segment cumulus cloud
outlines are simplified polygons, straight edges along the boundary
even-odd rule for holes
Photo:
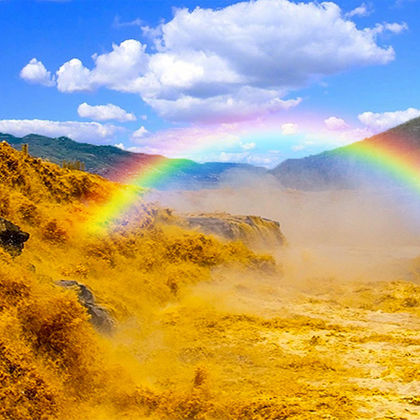
[[[379,113],[369,112],[365,112],[358,115],[358,119],[365,125],[372,130],[376,132],[383,131],[403,123],[411,119],[415,118],[420,117],[420,110],[412,107],[405,110],[401,110],[390,112]]]
[[[121,122],[136,121],[136,116],[113,104],[102,105],[92,106],[86,103],[81,103],[78,108],[78,113],[80,117],[87,118],[98,121],[116,120]]]
[[[90,70],[84,66],[80,59],[74,58],[62,65],[57,72],[57,86],[60,91],[65,92],[70,92],[92,90],[101,86],[105,86],[116,91],[127,92],[136,92],[140,90],[137,84],[141,82],[138,75],[146,73],[149,58],[145,51],[146,46],[135,40],[127,40],[118,45],[114,44],[111,52],[99,55],[95,54],[92,56],[94,63],[94,68]]]
[[[345,129],[349,127],[347,123],[342,119],[334,116],[332,116],[324,120],[325,125],[328,129],[333,131],[337,130],[341,130]]]
[[[57,87],[59,91],[66,92],[70,92],[87,90],[91,90],[93,87],[89,79],[90,71],[84,67],[82,62],[78,59],[74,58],[67,62],[62,65],[56,73],[57,79]]]
[[[142,27],[143,31],[152,41],[154,48],[146,51],[146,45],[132,38],[114,46],[110,52],[93,56],[93,66],[87,68],[79,59],[74,58],[63,64],[57,72],[57,88],[63,92],[83,91],[103,87],[122,92],[136,93],[160,115],[171,120],[195,121],[207,117],[222,119],[247,116],[257,113],[266,114],[296,106],[300,99],[286,99],[288,94],[326,76],[361,66],[387,64],[396,56],[391,46],[381,46],[378,41],[379,34],[386,31],[398,33],[407,28],[405,24],[391,23],[379,24],[372,28],[358,29],[334,2],[304,2],[297,3],[287,0],[255,0],[239,2],[221,9],[176,9],[173,19],[154,28]],[[353,16],[363,13],[360,9],[353,12]]]
[[[33,57],[27,65],[23,67],[20,73],[20,77],[26,81],[32,83],[40,84],[46,86],[55,86],[55,81],[51,74],[51,72],[46,69],[43,63],[35,58]]]
[[[78,141],[86,141],[90,143],[106,143],[115,136],[118,132],[122,131],[121,127],[108,124],[102,124],[95,122],[55,121],[34,119],[32,120],[27,119],[25,120],[0,120],[0,132],[12,134],[16,136],[23,136],[34,133],[51,137],[55,137],[66,136]]]

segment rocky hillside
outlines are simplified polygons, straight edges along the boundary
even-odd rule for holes
[[[7,134],[0,134],[0,140],[6,141],[16,149],[21,151],[23,144],[28,144],[30,155],[62,165],[63,161],[80,161],[88,172],[100,175],[112,180],[116,180],[133,175],[140,169],[152,166],[157,160],[162,161],[162,156],[128,152],[113,146],[98,146],[86,143],[76,142],[66,137],[52,138],[33,134],[20,138]],[[218,183],[228,171],[235,170],[245,171],[251,174],[260,174],[265,173],[265,169],[246,164],[211,162],[200,164],[190,160],[182,159],[170,159],[178,168],[169,178],[165,176],[165,182],[159,185],[159,189],[178,188],[196,189],[204,186],[211,187]]]
[[[243,232],[274,231],[283,240],[277,223],[254,217],[213,214],[189,215],[189,230],[185,220],[164,209],[139,202],[132,213],[123,215],[106,230],[93,233],[85,229],[87,223],[120,186],[98,176],[75,170],[67,170],[17,151],[4,142],[0,145],[0,420],[115,420],[119,419],[190,420],[413,418],[420,418],[418,387],[420,362],[416,351],[419,344],[420,288],[406,281],[348,284],[330,274],[323,279],[307,251],[301,260],[282,261],[282,267],[271,256],[255,253],[240,241],[230,242],[220,236],[236,237]],[[201,233],[200,229],[218,233],[218,237]]]
[[[237,267],[258,272],[272,272],[276,270],[273,259],[268,256],[257,255],[240,243],[223,242],[211,237],[175,226],[168,212],[138,203],[134,216],[98,236],[87,233],[84,228],[86,221],[119,186],[100,177],[80,171],[62,169],[53,164],[17,151],[4,142],[0,144],[0,412],[0,418],[18,420],[101,418],[143,418],[151,410],[157,410],[161,398],[171,398],[176,405],[160,406],[158,418],[163,418],[168,410],[176,409],[182,418],[189,416],[181,400],[193,398],[180,392],[177,397],[163,396],[162,391],[147,384],[146,375],[133,357],[135,351],[125,349],[123,335],[141,331],[141,337],[135,339],[141,348],[160,323],[152,318],[168,304],[173,303],[195,284],[210,278],[211,270],[217,267]],[[130,365],[140,374],[132,375]]]
[[[283,162],[271,171],[281,182],[285,187],[307,190],[317,190],[343,188],[356,188],[363,186],[383,185],[382,172],[366,165],[352,151],[353,145],[339,148],[300,159],[289,159]],[[416,118],[385,132],[361,141],[372,146],[379,145],[398,150],[398,154],[405,154],[418,157],[420,163],[420,118]]]

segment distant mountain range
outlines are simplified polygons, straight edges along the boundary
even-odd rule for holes
[[[418,156],[420,165],[420,118],[416,118],[389,130],[356,143],[329,151],[299,159],[290,159],[286,160],[270,171],[285,187],[304,190],[319,190],[348,188],[352,189],[364,186],[382,186],[387,187],[392,186],[392,179],[386,176],[381,168],[375,168],[360,160],[358,156],[353,151],[359,143],[366,144],[374,148],[378,146],[397,150],[400,156],[406,154],[412,157]]]
[[[160,172],[159,165],[154,166],[156,159],[171,162],[176,169],[170,177],[164,176],[158,189],[168,189],[179,188],[186,189],[207,188],[216,186],[225,179],[235,180],[234,171],[251,176],[268,174],[277,178],[284,187],[305,190],[351,189],[367,186],[384,185],[383,171],[372,167],[361,161],[353,150],[359,143],[396,149],[401,153],[419,157],[420,167],[420,118],[416,118],[380,134],[353,144],[303,158],[286,160],[270,171],[247,164],[215,162],[199,163],[185,159],[169,159],[162,156],[125,151],[113,146],[100,146],[77,142],[65,137],[53,138],[32,134],[22,138],[0,133],[0,141],[5,140],[15,148],[20,150],[23,144],[29,144],[29,153],[33,156],[42,158],[61,165],[63,161],[81,161],[89,172],[98,174],[112,180],[117,180],[134,175],[142,168],[148,167]]]
[[[159,189],[174,188],[186,188],[190,189],[214,186],[233,170],[243,171],[252,175],[264,174],[266,169],[246,164],[217,162],[199,163],[185,159],[170,159],[155,155],[125,151],[113,146],[100,146],[77,142],[65,137],[54,138],[33,134],[21,138],[6,134],[0,134],[0,141],[5,141],[15,148],[21,150],[23,144],[29,144],[29,153],[33,156],[48,160],[59,165],[64,161],[82,161],[88,172],[95,173],[112,180],[117,180],[134,175],[143,167],[149,167],[158,172],[159,166],[154,167],[153,163],[157,160],[168,160],[177,168],[170,177],[162,177],[162,182]]]

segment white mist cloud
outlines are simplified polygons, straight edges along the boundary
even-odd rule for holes
[[[420,116],[420,110],[415,108],[407,108],[409,109],[389,112],[378,113],[370,112],[365,112],[358,115],[358,119],[365,125],[372,130],[376,132],[383,131],[403,123],[411,119],[416,118]]]
[[[136,93],[162,117],[172,120],[195,121],[208,118],[228,119],[234,117],[246,117],[256,113],[267,114],[298,105],[301,99],[285,99],[288,94],[324,77],[357,67],[390,63],[395,57],[394,48],[378,44],[378,35],[383,32],[399,33],[406,28],[406,24],[392,23],[379,24],[372,28],[359,29],[334,2],[317,2],[297,3],[287,0],[255,0],[239,2],[221,9],[176,9],[173,19],[154,28],[142,27],[144,34],[150,37],[155,49],[151,52],[146,51],[146,45],[137,40],[131,39],[114,46],[110,52],[93,56],[93,67],[88,68],[79,59],[74,58],[63,64],[56,73],[58,89],[63,92],[85,91],[103,87],[121,92]],[[354,16],[364,13],[361,6],[352,12]]]
[[[120,122],[136,121],[136,116],[113,104],[102,105],[92,106],[85,102],[79,105],[78,109],[78,113],[80,117],[87,118],[98,121],[116,120]]]
[[[35,58],[33,57],[27,65],[23,67],[20,73],[20,77],[26,81],[30,83],[40,84],[46,86],[50,87],[55,85],[55,81],[49,70],[48,72],[43,63]]]
[[[78,141],[85,141],[91,143],[106,143],[114,137],[119,132],[124,130],[120,127],[108,124],[102,124],[95,122],[58,121],[43,120],[35,119],[27,120],[0,120],[0,132],[7,133],[21,137],[30,134],[36,134],[54,137],[66,136]]]

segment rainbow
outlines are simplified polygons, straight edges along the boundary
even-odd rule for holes
[[[127,172],[134,174],[134,175],[118,180],[121,185],[111,196],[106,203],[100,204],[89,213],[93,215],[86,220],[85,227],[89,232],[101,233],[110,229],[116,225],[120,217],[127,214],[144,195],[146,189],[155,188],[169,179],[174,174],[185,169],[190,165],[191,161],[184,159],[170,159],[160,156],[155,156],[152,161],[145,164],[136,162]],[[419,160],[412,156],[408,150],[370,141],[361,141],[342,148],[342,154],[353,158],[361,163],[365,163],[370,167],[379,169],[387,176],[420,192],[420,173]],[[204,154],[212,149],[217,138],[209,131],[200,142],[187,142],[181,146],[190,156],[195,148]],[[262,126],[252,129],[251,134],[255,138],[261,138],[265,135],[269,139],[280,138],[279,125],[275,126],[270,126],[264,131]],[[221,137],[238,130],[240,136],[245,132],[248,136],[251,132],[244,130],[239,126],[235,124],[230,124],[222,130]],[[314,131],[307,131],[314,138]],[[173,149],[168,148],[169,153],[173,155]],[[398,144],[396,140],[393,144]]]
[[[85,229],[91,233],[99,234],[112,228],[116,220],[130,210],[139,200],[144,194],[146,190],[157,186],[179,171],[188,167],[192,161],[185,160],[169,159],[162,156],[156,156],[151,162],[138,164],[138,168],[132,166],[128,172],[134,172],[134,175],[119,180],[120,186],[111,195],[106,202],[97,205],[91,210],[92,216],[84,223]]]
[[[380,169],[383,174],[391,178],[401,184],[420,192],[420,166],[419,155],[411,152],[409,149],[399,148],[385,144],[378,144],[378,142],[366,141],[360,141],[345,148],[345,155],[350,155],[362,163],[366,163],[369,167]],[[395,144],[399,143],[397,140]]]

